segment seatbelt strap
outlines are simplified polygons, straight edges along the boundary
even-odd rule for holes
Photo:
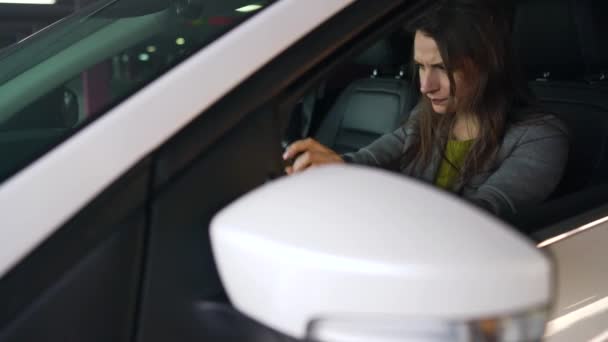
[[[307,137],[310,133],[312,121],[317,101],[324,97],[326,84],[325,81],[304,96],[301,102],[302,118],[302,137]]]

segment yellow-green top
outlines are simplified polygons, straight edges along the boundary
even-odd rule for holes
[[[436,176],[435,183],[437,186],[447,190],[452,191],[455,184],[460,174],[460,171],[464,163],[470,149],[475,139],[463,141],[451,140],[447,142],[445,150],[445,157],[440,166]]]

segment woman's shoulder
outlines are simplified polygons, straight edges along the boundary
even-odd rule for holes
[[[548,138],[567,138],[569,134],[566,124],[555,114],[537,107],[519,108],[513,115],[504,138],[516,138],[522,143],[532,140]]]

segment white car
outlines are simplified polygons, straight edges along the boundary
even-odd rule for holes
[[[291,341],[313,338],[329,341],[444,341],[541,339],[549,341],[608,341],[608,278],[603,265],[608,256],[608,173],[608,92],[602,72],[608,64],[599,47],[602,27],[594,18],[607,3],[593,0],[569,10],[569,0],[523,1],[514,10],[514,38],[535,93],[544,104],[567,122],[572,134],[571,158],[562,184],[547,203],[502,222],[449,195],[400,176],[353,166],[320,168],[294,177],[283,177],[282,145],[296,138],[312,136],[342,152],[360,147],[403,122],[416,97],[408,65],[410,39],[401,27],[436,2],[421,0],[264,0],[103,0],[0,52],[0,341]],[[399,202],[409,210],[394,217],[382,214],[395,205],[387,194],[406,188]],[[439,217],[426,210],[430,200],[452,214]],[[291,202],[295,190],[318,200]],[[407,253],[394,247],[398,241],[411,246]],[[365,108],[386,108],[371,115]],[[314,217],[304,221],[297,213]]]

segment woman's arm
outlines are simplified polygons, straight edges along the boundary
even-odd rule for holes
[[[465,187],[463,197],[483,207],[500,216],[514,214],[523,208],[539,204],[543,201],[555,190],[561,179],[566,165],[569,146],[568,137],[564,130],[557,129],[553,126],[540,126],[529,128],[512,152],[488,178],[474,191],[468,192]]]
[[[339,155],[334,151],[316,141],[310,138],[297,141],[290,145],[286,150],[283,156],[283,160],[293,160],[293,164],[285,169],[287,174],[302,171],[310,167],[325,164],[346,162],[387,168],[391,167],[395,162],[399,161],[403,153],[406,134],[404,128],[400,128],[395,131],[382,136],[372,143],[356,152]]]
[[[405,128],[401,127],[391,133],[388,133],[382,136],[367,146],[362,148],[356,152],[344,154],[342,157],[347,162],[384,168],[390,168],[398,162],[404,153],[407,134],[406,136]]]

